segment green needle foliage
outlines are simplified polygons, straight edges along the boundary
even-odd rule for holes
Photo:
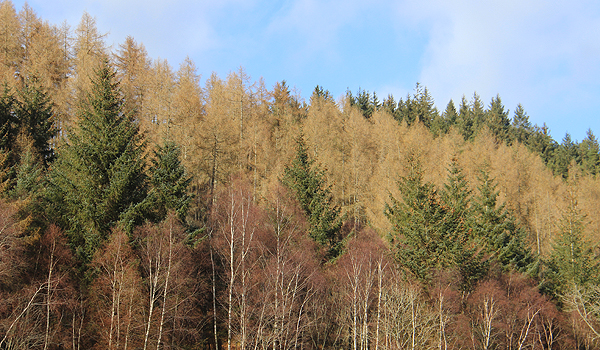
[[[545,281],[542,286],[542,290],[555,298],[562,296],[574,285],[586,287],[592,284],[598,284],[600,281],[597,274],[599,263],[595,258],[592,244],[586,241],[584,236],[585,222],[584,224],[585,217],[578,207],[576,198],[573,194],[569,194],[569,205],[563,214],[557,226],[559,231],[556,239],[553,244],[553,249],[548,262],[547,270],[545,274]]]
[[[68,231],[71,246],[83,264],[89,262],[95,251],[108,235],[110,229],[122,221],[128,228],[142,221],[141,203],[146,196],[145,159],[143,155],[144,145],[137,125],[130,116],[124,113],[124,104],[114,72],[106,60],[96,72],[91,89],[80,105],[77,128],[69,132],[68,140],[61,148],[51,173],[51,182],[50,199],[56,220]]]
[[[180,149],[173,141],[166,141],[163,146],[158,146],[154,153],[154,157],[151,162],[150,171],[150,180],[151,188],[148,195],[147,202],[150,208],[152,220],[159,222],[166,218],[169,210],[175,211],[182,222],[184,222],[192,198],[188,193],[188,188],[191,180],[180,160]]]
[[[453,252],[456,246],[448,233],[453,234],[453,230],[456,226],[447,220],[448,214],[447,208],[441,203],[440,198],[433,184],[423,182],[423,171],[417,158],[412,154],[407,161],[408,175],[400,178],[398,184],[401,195],[401,201],[390,196],[391,203],[386,205],[385,213],[394,227],[389,238],[394,247],[397,260],[421,281],[428,282],[434,269],[447,268],[453,264]]]
[[[309,234],[312,239],[320,245],[328,249],[328,258],[332,259],[339,255],[342,249],[339,235],[342,224],[342,219],[340,215],[340,208],[334,205],[330,187],[326,182],[325,176],[325,172],[314,165],[314,160],[310,159],[308,155],[308,150],[305,144],[303,133],[296,140],[297,146],[296,156],[292,161],[291,165],[286,168],[283,181],[286,186],[291,189],[306,215],[310,225]]]
[[[534,262],[531,253],[525,246],[525,231],[517,224],[515,219],[511,214],[504,203],[498,205],[497,201],[499,193],[496,189],[497,185],[494,180],[489,177],[489,173],[485,170],[481,170],[479,178],[478,195],[473,198],[472,210],[475,223],[474,226],[476,233],[484,242],[486,248],[491,255],[505,267],[512,267],[521,272],[526,272],[532,267]]]
[[[17,130],[16,124],[17,122],[14,110],[16,104],[16,100],[8,85],[4,84],[0,98],[0,146],[3,150],[8,151],[16,138]]]
[[[57,130],[54,125],[54,119],[53,104],[49,96],[43,88],[36,77],[26,78],[23,87],[18,91],[19,101],[16,105],[16,113],[21,130],[21,132],[25,132],[33,141],[34,151],[40,155],[43,165],[46,166],[54,159],[54,151],[51,146],[51,141],[57,134]]]

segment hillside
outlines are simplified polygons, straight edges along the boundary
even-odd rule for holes
[[[92,16],[85,13],[76,29],[47,23],[27,5],[18,11],[9,0],[0,4],[0,177],[0,348],[60,349],[211,348],[492,349],[600,349],[600,247],[600,148],[591,129],[583,141],[552,140],[546,126],[532,125],[521,104],[511,114],[498,95],[486,105],[476,93],[456,104],[451,100],[441,113],[426,87],[417,84],[413,93],[398,100],[390,95],[384,99],[363,90],[336,98],[320,85],[308,96],[297,96],[284,80],[270,87],[249,77],[242,66],[223,78],[213,74],[202,77],[190,58],[174,69],[167,61],[149,58],[143,45],[130,37],[117,48],[107,48]]]

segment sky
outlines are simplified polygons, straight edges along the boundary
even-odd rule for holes
[[[96,18],[98,31],[106,34],[106,44],[116,50],[128,35],[143,44],[152,59],[166,59],[175,70],[189,56],[204,79],[215,72],[222,78],[242,66],[254,82],[262,77],[269,88],[282,79],[298,91],[301,97],[308,100],[316,85],[320,85],[337,97],[344,95],[347,90],[376,92],[380,99],[392,93],[397,100],[413,92],[417,82],[428,88],[439,110],[443,111],[451,98],[458,105],[464,94],[469,101],[476,92],[487,106],[497,94],[512,116],[516,106],[521,103],[533,124],[548,126],[554,139],[560,142],[568,131],[573,140],[583,140],[589,128],[600,138],[600,0],[419,0],[297,0],[275,1],[253,0],[27,0],[28,5],[43,19],[58,25],[65,21],[74,29],[85,12]],[[16,9],[20,11],[25,1],[13,0]]]

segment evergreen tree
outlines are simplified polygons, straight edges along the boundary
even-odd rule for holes
[[[12,150],[18,129],[17,126],[17,120],[14,111],[16,101],[10,89],[7,84],[4,84],[2,93],[0,96],[0,193],[5,193],[11,186],[14,175],[14,152]]]
[[[473,289],[477,282],[487,274],[489,264],[480,248],[481,242],[471,234],[474,222],[471,213],[471,198],[472,194],[465,176],[464,176],[456,158],[453,158],[448,171],[448,177],[441,193],[441,200],[447,211],[445,222],[449,224],[446,239],[454,246],[452,251],[454,262],[461,276],[461,282],[460,286],[463,291],[469,291]]]
[[[573,142],[569,133],[566,133],[561,143],[554,154],[553,162],[552,167],[555,175],[561,175],[565,180],[568,176],[569,168],[572,161],[578,162],[577,158],[578,154],[577,149],[578,149],[577,145]]]
[[[47,183],[47,179],[45,169],[32,139],[28,134],[21,132],[16,140],[15,151],[20,154],[19,161],[14,167],[14,178],[11,182],[8,193],[8,197],[15,201],[17,211],[16,216],[25,235],[32,239],[37,238],[37,234],[46,227],[47,221],[44,216],[42,202]]]
[[[382,109],[387,112],[396,119],[397,110],[398,108],[398,104],[395,100],[392,94],[390,94],[383,100],[382,105]]]
[[[581,141],[578,147],[579,158],[581,162],[581,166],[584,172],[591,175],[596,175],[600,166],[600,147],[598,141],[590,128],[587,132],[585,139]]]
[[[417,119],[427,127],[430,128],[433,121],[439,117],[439,113],[435,105],[434,100],[429,91],[426,87],[422,87],[418,82],[415,88],[414,101],[414,107],[415,119]]]
[[[450,100],[444,112],[440,116],[439,113],[432,122],[431,130],[435,135],[439,135],[448,133],[450,127],[456,123],[458,117],[456,109],[453,100]]]
[[[528,142],[528,148],[534,152],[540,155],[546,165],[551,166],[556,152],[558,148],[558,144],[551,137],[549,129],[544,123],[542,127],[534,126],[533,130]]]
[[[69,133],[69,138],[61,148],[51,173],[51,188],[49,194],[49,212],[68,232],[70,243],[82,263],[87,263],[113,227],[121,220],[129,227],[141,221],[143,215],[139,211],[143,200],[146,196],[145,162],[143,154],[144,146],[138,127],[133,121],[131,116],[123,113],[124,104],[113,70],[106,59],[93,77],[91,89],[80,104],[78,123],[77,127]]]
[[[528,271],[532,267],[533,259],[531,253],[525,245],[525,239],[526,233],[522,228],[518,226],[515,219],[507,208],[505,203],[498,204],[497,200],[499,193],[496,189],[497,185],[494,180],[489,177],[489,173],[485,170],[481,170],[479,178],[478,195],[474,196],[472,206],[474,221],[474,229],[478,237],[481,237],[490,255],[505,267],[511,267],[522,272]]]
[[[585,217],[578,208],[577,201],[573,193],[569,193],[568,198],[569,204],[557,225],[558,233],[553,243],[553,249],[548,262],[547,271],[545,275],[545,281],[542,286],[542,290],[554,297],[560,297],[573,285],[585,287],[591,283],[594,284],[600,283],[597,273],[598,263],[594,258],[594,253],[591,244],[585,240],[584,235],[585,225],[584,221]]]
[[[489,109],[485,113],[486,124],[492,133],[498,140],[503,141],[508,141],[509,135],[510,121],[508,117],[509,111],[505,109],[502,103],[499,94],[494,98],[492,98]]]
[[[340,215],[340,208],[333,204],[333,199],[330,187],[326,182],[324,171],[315,166],[314,161],[308,157],[308,150],[305,144],[303,133],[296,139],[297,147],[296,156],[293,160],[290,166],[286,167],[283,182],[295,195],[307,217],[310,225],[309,232],[310,237],[320,245],[328,249],[328,258],[335,258],[341,251],[341,238],[339,235],[342,223],[342,219]]]
[[[398,184],[401,195],[401,201],[390,195],[390,204],[386,203],[385,214],[392,224],[392,231],[389,237],[390,242],[394,247],[396,258],[399,262],[403,266],[421,281],[425,282],[429,281],[433,270],[453,266],[453,257],[454,243],[448,236],[448,232],[452,233],[454,228],[452,223],[446,221],[448,210],[441,202],[438,194],[433,184],[423,182],[423,171],[419,162],[414,155],[410,155],[407,164],[408,175],[400,178]]]
[[[51,144],[52,139],[57,135],[57,130],[54,125],[54,119],[53,104],[48,94],[46,93],[36,77],[30,77],[25,79],[23,86],[19,91],[19,99],[15,109],[16,116],[21,130],[29,135],[33,141],[33,146],[41,158],[43,165],[46,166],[54,159],[54,151]]]
[[[325,89],[321,86],[317,85],[314,90],[311,97],[311,101],[315,99],[323,99],[323,101],[329,101],[334,102],[334,101],[333,97],[329,91]],[[311,104],[312,106],[312,101]]]
[[[528,116],[525,111],[522,105],[520,103],[515,110],[511,129],[512,139],[520,143],[525,144],[530,144],[528,142],[534,131]]]
[[[151,187],[147,199],[148,210],[151,211],[153,220],[157,222],[163,221],[167,216],[169,210],[175,211],[182,223],[184,221],[191,201],[191,197],[188,193],[188,188],[191,182],[191,178],[182,164],[180,158],[180,149],[173,141],[166,141],[163,146],[158,146],[154,153],[149,171],[150,175],[150,183]]]
[[[375,93],[374,93],[372,98],[371,94],[367,91],[359,89],[356,97],[351,99],[359,109],[365,118],[370,118],[373,114],[379,107],[380,105]]]
[[[9,86],[4,84],[0,98],[0,148],[9,151],[16,137],[17,127],[16,125],[17,121],[14,108],[15,108],[16,101]]]
[[[456,122],[458,129],[463,136],[465,140],[469,140],[474,133],[474,125],[473,116],[469,107],[468,101],[463,94],[461,101]]]
[[[477,133],[478,129],[479,131],[483,125],[486,125],[486,118],[485,114],[484,105],[479,95],[475,92],[470,103],[469,110],[472,122],[473,127],[472,132],[473,130],[473,135]]]

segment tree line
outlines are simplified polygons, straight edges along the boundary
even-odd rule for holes
[[[498,95],[486,109],[476,93],[469,103],[464,97],[457,112],[452,101],[440,114],[426,88],[418,84],[413,94],[398,102],[390,95],[381,104],[376,95],[360,90],[337,99],[319,85],[305,101],[283,81],[268,89],[262,80],[253,83],[242,67],[223,79],[212,73],[202,84],[193,62],[187,58],[175,72],[166,61],[149,59],[143,46],[130,37],[116,49],[106,47],[92,17],[85,13],[76,30],[43,22],[27,4],[18,13],[9,0],[0,2],[0,70],[3,78],[0,100],[0,348],[87,349],[231,348],[472,349],[594,349],[600,347],[600,282],[598,275],[599,190],[596,173],[599,148],[591,131],[581,143],[553,141],[545,127],[532,126],[520,104],[511,120]]]

